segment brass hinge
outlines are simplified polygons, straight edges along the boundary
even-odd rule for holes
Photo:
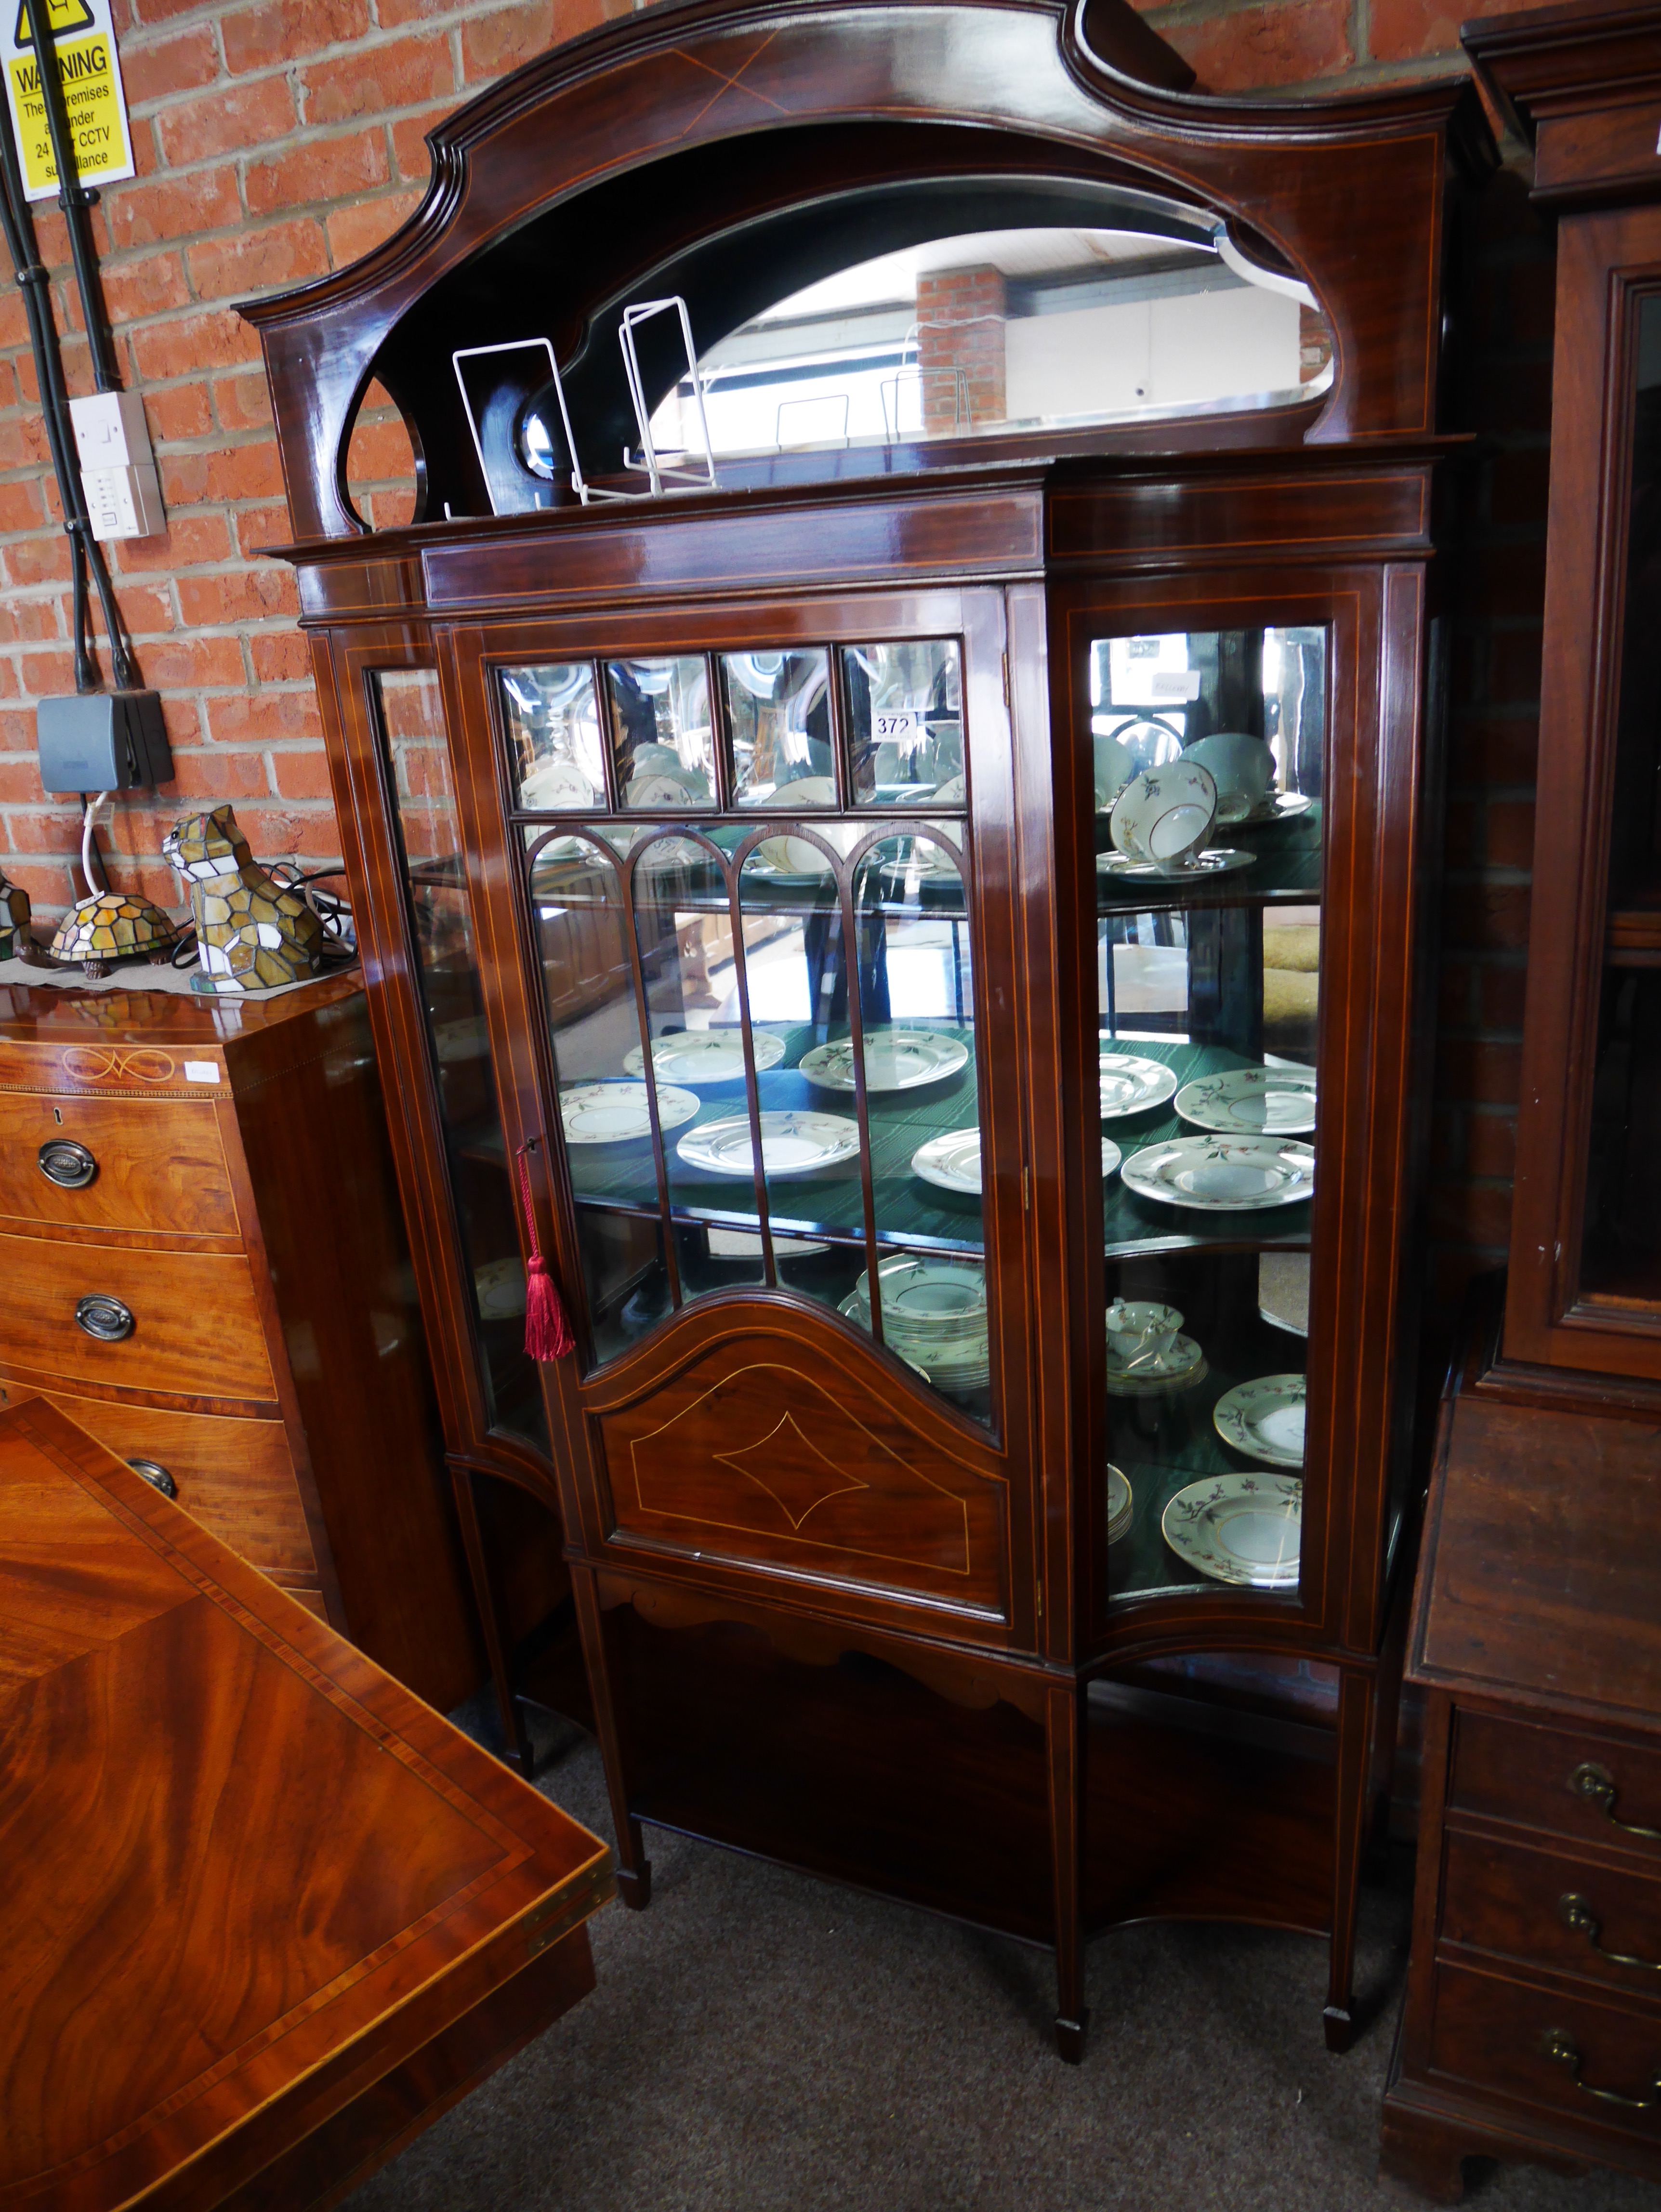
[[[1010,665],[1008,654],[1006,651],[1001,657],[1003,700],[1007,709],[1011,703]]]
[[[1030,1188],[1031,1180],[1030,1165],[1024,1164],[1022,1172],[1023,1212],[1030,1212]]]

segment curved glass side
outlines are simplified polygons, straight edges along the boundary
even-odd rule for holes
[[[967,1415],[991,1424],[989,1314],[980,1195],[979,1109],[957,640],[719,654],[709,681],[688,658],[625,664],[632,672],[674,672],[656,697],[716,703],[714,732],[700,739],[698,776],[647,760],[666,788],[636,813],[618,751],[618,806],[611,823],[526,819],[521,826],[567,1157],[579,1215],[593,1357],[611,1359],[690,1300],[731,1287],[779,1287],[825,1304],[875,1338]],[[939,817],[883,821],[860,767],[873,758],[871,672],[919,693],[892,744],[915,770],[891,805],[928,798]],[[499,672],[531,693],[544,684],[537,671]],[[652,818],[672,803],[682,821]]]
[[[549,1439],[538,1371],[523,1350],[526,1283],[508,1160],[493,1079],[478,971],[472,912],[453,793],[441,690],[435,672],[407,670],[375,672],[369,680],[395,819],[411,936],[418,968],[422,1006],[435,1073],[444,1149],[490,1426],[518,1435],[546,1454]]]
[[[1295,1595],[1299,1580],[1312,1200],[1316,1165],[1327,639],[1323,629],[1263,627],[1233,631],[1102,637],[1090,647],[1092,748],[1097,811],[1098,1036],[1105,1266],[1106,1523],[1110,1595],[1116,1601],[1212,1586]]]

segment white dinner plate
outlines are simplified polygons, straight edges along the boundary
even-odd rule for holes
[[[724,1029],[678,1032],[653,1040],[653,1065],[658,1078],[679,1083],[711,1085],[745,1079],[745,1059],[741,1031],[736,1029]],[[757,1073],[776,1066],[784,1057],[784,1041],[770,1032],[752,1031]],[[622,1065],[628,1073],[639,1077],[644,1070],[644,1049],[637,1045],[625,1056]]]
[[[1202,1129],[1218,1132],[1287,1135],[1312,1132],[1316,1127],[1317,1079],[1314,1069],[1303,1067],[1246,1067],[1197,1079],[1183,1085],[1175,1095],[1175,1110],[1183,1120]]]
[[[1308,1200],[1313,1194],[1315,1153],[1310,1146],[1292,1140],[1208,1136],[1177,1139],[1147,1147],[1126,1158],[1120,1170],[1123,1183],[1142,1198],[1216,1213],[1250,1212]]]
[[[1097,856],[1098,872],[1116,878],[1155,882],[1176,882],[1202,878],[1251,866],[1256,863],[1257,855],[1244,848],[1214,848],[1200,852],[1179,865],[1162,866],[1153,862],[1140,860],[1120,853],[1101,854]]]
[[[1121,1118],[1147,1110],[1171,1098],[1177,1087],[1176,1073],[1164,1062],[1103,1048],[1099,1054],[1100,1119]]]
[[[959,1071],[969,1060],[969,1048],[961,1040],[929,1030],[883,1027],[867,1030],[864,1041],[867,1091],[885,1092],[905,1090],[940,1080]],[[802,1055],[798,1064],[800,1074],[819,1088],[851,1094],[855,1089],[854,1056],[851,1040],[817,1046]]]
[[[1213,1419],[1220,1437],[1234,1449],[1263,1464],[1280,1468],[1301,1469],[1305,1456],[1306,1379],[1302,1373],[1262,1376],[1237,1386],[1217,1401]]]
[[[907,1336],[958,1337],[977,1330],[984,1337],[987,1297],[984,1265],[978,1261],[896,1255],[879,1262],[879,1275],[885,1331],[896,1328]],[[861,1276],[854,1295],[862,1306],[869,1306],[869,1273]]]
[[[1161,1518],[1162,1534],[1172,1552],[1208,1577],[1238,1586],[1286,1590],[1298,1586],[1303,1482],[1294,1476],[1264,1473],[1213,1476],[1188,1486],[1169,1499]]]
[[[569,1086],[560,1092],[562,1123],[568,1143],[575,1145],[607,1144],[649,1139],[652,1127],[647,1085],[642,1081],[606,1080]],[[656,1088],[659,1123],[666,1132],[694,1119],[701,1103],[693,1092],[660,1082]]]
[[[768,1110],[760,1114],[764,1170],[769,1177],[812,1175],[839,1168],[859,1155],[858,1124],[844,1117],[812,1112]],[[678,1154],[687,1165],[715,1175],[751,1178],[755,1164],[750,1117],[744,1114],[710,1122],[688,1133],[678,1144]]]
[[[928,1141],[911,1157],[911,1170],[925,1182],[958,1195],[977,1196],[982,1193],[981,1133],[978,1127],[946,1133]],[[1101,1140],[1103,1180],[1117,1170],[1122,1156],[1118,1146],[1104,1137]]]
[[[523,1315],[526,1310],[527,1290],[525,1267],[518,1259],[504,1258],[480,1264],[474,1271],[478,1313],[483,1321],[510,1319]]]

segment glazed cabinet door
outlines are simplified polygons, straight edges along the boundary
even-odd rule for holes
[[[761,1576],[867,1613],[928,1605],[944,1632],[1005,1640],[1025,1620],[1031,1568],[1019,1495],[1026,1462],[1028,1337],[1012,883],[1013,772],[1001,594],[947,592],[494,625],[453,639],[478,817],[497,942],[517,946],[516,981],[498,1010],[503,1036],[534,1038],[538,1064],[515,1142],[545,1138],[557,1272],[576,1325],[578,1358],[557,1370],[557,1413],[577,1480],[573,1524],[587,1554],[743,1589]]]
[[[1408,1089],[1421,756],[1418,711],[1423,572],[1409,567],[1329,579],[1294,574],[1071,589],[1059,615],[1061,805],[1080,884],[1084,1218],[1103,1224],[1083,1270],[1091,1382],[1080,1482],[1088,1495],[1096,1637],[1107,1644],[1173,1632],[1209,1641],[1372,1644],[1378,1630],[1384,1555],[1404,1500],[1405,1455],[1390,1455],[1393,1418],[1413,1367],[1402,1315],[1404,1240],[1392,1216],[1409,1187]]]
[[[1504,1346],[1509,1358],[1661,1380],[1661,207],[1563,218],[1559,229],[1558,311],[1538,794],[1518,1164]]]

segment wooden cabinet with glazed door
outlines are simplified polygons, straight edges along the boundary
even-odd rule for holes
[[[1329,2037],[1347,2036],[1356,1869],[1387,1707],[1409,1395],[1424,827],[1435,791],[1424,708],[1441,223],[1450,163],[1482,138],[1467,95],[1448,85],[1286,112],[1208,100],[1128,7],[764,8],[697,0],[600,31],[496,88],[436,135],[437,191],[399,242],[307,294],[252,307],[266,351],[341,806],[457,1474],[502,1474],[557,1509],[630,1901],[648,1898],[642,1823],[683,1828],[1055,1947],[1061,2048],[1082,2048],[1086,1937],[1148,1913],[1248,1917],[1329,1940]],[[365,539],[345,498],[350,422],[373,377],[399,400],[421,457],[422,520]],[[541,1368],[542,1431],[515,1330],[538,1249],[569,1307],[575,1347]],[[1200,794],[1198,828],[1138,854],[1130,820],[1180,775]],[[469,1525],[507,1715],[521,1687],[494,1583],[503,1561]],[[1295,1716],[1249,1713],[1217,1668],[1279,1668]],[[673,349],[680,296],[704,351],[695,371]],[[523,308],[531,267],[562,270],[543,311]]]
[[[1661,1737],[1661,1591],[1652,1536],[1661,1410],[1661,1183],[1657,1172],[1661,1053],[1661,12],[1653,7],[1542,10],[1470,24],[1463,35],[1493,95],[1534,149],[1534,198],[1558,216],[1557,300],[1537,805],[1515,1200],[1507,1278],[1477,1310],[1443,1405],[1408,1662],[1427,1701],[1418,1889],[1408,1999],[1384,2103],[1384,2166],[1443,2203],[1459,2199],[1468,2155],[1524,2159],[1572,2171],[1597,2163],[1661,2179],[1658,1750]]]

